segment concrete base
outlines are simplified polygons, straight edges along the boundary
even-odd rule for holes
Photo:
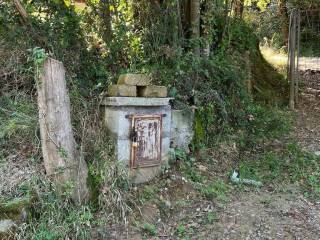
[[[159,173],[162,165],[168,161],[169,157],[171,122],[171,107],[169,103],[170,98],[144,98],[122,97],[108,97],[104,99],[103,104],[105,108],[105,123],[110,135],[114,138],[116,146],[115,147],[115,152],[118,160],[123,162],[128,168],[134,182],[137,183],[141,183],[149,181]],[[131,119],[127,117],[129,115],[163,115],[162,120],[161,151],[161,162],[158,166],[138,168],[136,169],[130,169],[131,153],[131,145],[132,143],[130,137],[131,123]]]

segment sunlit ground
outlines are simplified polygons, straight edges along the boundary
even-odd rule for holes
[[[281,72],[284,73],[286,72],[287,64],[287,55],[267,46],[263,46],[259,48],[261,49],[260,50],[265,59],[272,65]],[[320,57],[305,57],[301,56],[299,59],[299,70],[309,70],[307,69],[320,71]]]
[[[282,71],[286,70],[287,64],[287,55],[271,48],[266,46],[262,46],[261,48],[260,46],[260,50],[265,59],[278,70]]]

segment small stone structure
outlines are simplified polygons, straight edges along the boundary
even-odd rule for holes
[[[103,103],[105,111],[105,123],[110,134],[113,138],[115,142],[115,152],[118,160],[124,162],[128,168],[135,183],[140,183],[148,181],[155,177],[160,171],[162,166],[169,160],[169,156],[170,144],[177,148],[181,148],[187,151],[193,136],[193,114],[188,114],[182,111],[172,111],[169,102],[171,98],[167,98],[167,88],[163,86],[154,86],[150,85],[151,80],[146,75],[138,74],[125,74],[120,76],[117,85],[111,85],[108,90],[108,97],[104,98]]]
[[[119,161],[123,161],[130,170],[130,173],[133,178],[135,183],[147,182],[158,174],[162,166],[168,161],[169,157],[171,122],[171,107],[169,103],[170,98],[167,98],[167,91],[166,87],[149,85],[151,81],[147,76],[138,74],[127,74],[121,75],[117,85],[113,85],[109,88],[108,95],[104,100],[102,104],[105,109],[105,121],[108,131],[115,141],[115,149],[116,155]]]

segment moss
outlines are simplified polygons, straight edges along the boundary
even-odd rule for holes
[[[196,111],[195,115],[194,130],[195,134],[194,135],[194,142],[196,146],[198,146],[203,142],[205,135],[205,134],[202,122],[201,117],[197,111]]]

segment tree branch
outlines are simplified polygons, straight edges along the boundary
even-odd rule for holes
[[[16,8],[18,11],[20,15],[21,16],[24,23],[28,23],[28,14],[22,5],[20,1],[21,0],[14,0],[14,5],[15,3]]]

